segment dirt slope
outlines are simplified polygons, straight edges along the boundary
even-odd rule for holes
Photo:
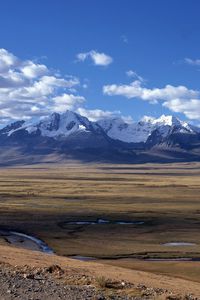
[[[183,295],[188,294],[192,294],[200,300],[200,284],[196,282],[193,282],[182,279],[159,275],[156,275],[151,273],[132,270],[126,269],[124,268],[106,265],[94,262],[83,262],[55,255],[49,255],[45,254],[35,251],[26,250],[13,247],[4,246],[0,246],[0,263],[8,263],[13,266],[22,267],[26,265],[32,268],[46,268],[52,265],[59,265],[63,270],[67,270],[68,274],[71,272],[71,274],[79,274],[82,276],[100,277],[103,276],[112,280],[123,281],[129,282],[135,285],[144,285],[148,287],[164,289],[170,291],[175,294],[179,294]],[[4,299],[10,299],[9,297]]]

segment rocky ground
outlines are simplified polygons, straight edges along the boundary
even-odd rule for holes
[[[0,245],[0,300],[12,299],[29,300],[55,300],[59,299],[76,300],[119,300],[117,299],[128,300],[135,299],[139,300],[143,299],[156,300],[195,300],[200,299],[200,283],[188,280],[156,274],[114,266],[96,262],[85,262],[65,257],[52,254],[47,254],[37,251],[28,250],[11,246]]]
[[[76,270],[65,270],[57,265],[52,265],[48,267],[38,268],[40,267],[20,266],[12,266],[6,263],[0,263],[0,299],[5,300],[10,299],[31,300],[39,300],[43,299],[54,300],[60,299],[77,300],[81,299],[104,300],[109,299],[115,300],[122,299],[126,300],[137,299],[137,300],[144,299],[149,299],[188,300],[199,299],[188,295],[183,296],[175,295],[166,290],[162,289],[149,288],[141,284],[136,286],[134,284],[123,281],[115,281],[107,279],[104,277],[95,277],[77,273]]]

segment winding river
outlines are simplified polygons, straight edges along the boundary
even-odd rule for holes
[[[2,229],[0,232],[0,236],[8,243],[21,248],[33,250],[42,252],[48,254],[53,254],[54,252],[45,242],[33,236],[23,233],[15,231]],[[118,224],[123,225],[128,224],[141,225],[145,223],[142,221],[118,221],[112,222],[108,220],[100,219],[95,220],[97,221],[75,221],[63,222],[67,225],[85,225],[108,224]],[[189,258],[184,258],[155,258],[143,259],[149,261],[200,261],[200,258]],[[184,242],[180,242],[176,241],[177,242],[169,242],[161,245],[167,247],[191,246],[195,246],[195,243]],[[87,261],[96,260],[96,257],[88,257],[76,255],[70,257],[78,260]]]
[[[14,245],[25,249],[29,249],[43,252],[49,254],[53,254],[53,251],[46,243],[39,239],[30,235],[29,235],[19,232],[7,230],[0,230],[0,236],[4,238],[7,242]]]

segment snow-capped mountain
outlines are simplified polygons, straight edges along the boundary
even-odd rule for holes
[[[0,131],[0,135],[10,136],[12,133],[13,132],[20,128],[22,128],[22,125],[26,122],[22,120],[23,121],[17,121],[6,126],[2,129]]]
[[[53,113],[49,116],[35,123],[20,121],[15,122],[7,126],[0,130],[0,135],[6,135],[11,137],[20,131],[26,131],[27,134],[35,134],[46,137],[57,139],[67,139],[68,137],[78,133],[90,132],[96,134],[103,134],[103,133],[112,139],[127,143],[146,143],[155,130],[162,138],[164,138],[171,134],[175,133],[198,134],[200,129],[185,122],[184,122],[173,116],[167,116],[163,115],[157,119],[145,116],[141,121],[133,123],[127,123],[121,118],[108,118],[102,119],[97,122],[91,122],[85,117],[81,116],[81,115],[71,111],[67,111],[61,114],[57,113]]]
[[[75,112],[67,111],[63,114],[55,113],[37,122],[23,121],[18,121],[8,125],[0,130],[0,140],[1,154],[4,148],[9,153],[10,149],[16,149],[25,157],[30,154],[34,156],[38,155],[57,154],[83,160],[87,159],[92,160],[125,161],[138,162],[149,161],[165,161],[170,158],[169,151],[173,152],[173,160],[178,152],[178,159],[187,160],[195,159],[200,160],[200,129],[178,119],[172,116],[162,116],[157,119],[149,117],[145,117],[138,122],[129,124],[120,118],[108,118],[93,122]],[[158,153],[162,153],[161,157],[158,155]],[[168,154],[162,155],[167,152]]]
[[[5,128],[4,133],[10,136],[14,134],[18,131],[24,130],[30,134],[38,134],[45,137],[56,138],[54,139],[61,138],[66,138],[71,135],[80,132],[97,132],[101,130],[99,125],[91,122],[86,118],[82,116],[71,111],[66,111],[64,114],[54,113],[40,121],[35,123],[26,122],[22,121],[16,122]]]
[[[113,139],[122,141],[128,143],[142,143],[140,142],[146,143],[148,139],[155,130],[159,132],[162,137],[166,137],[168,135],[173,132],[196,134],[198,132],[198,128],[192,126],[185,122],[180,121],[177,117],[169,116],[162,115],[160,118],[156,119],[149,117],[145,117],[140,121],[136,123],[129,124],[125,122],[120,118],[108,119],[101,120],[97,122],[104,130],[109,137]]]

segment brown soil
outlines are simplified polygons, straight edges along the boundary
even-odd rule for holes
[[[170,299],[200,299],[200,284],[182,279],[159,275],[152,274],[147,272],[137,271],[119,267],[111,266],[95,262],[83,262],[59,256],[45,254],[35,251],[26,250],[13,247],[4,246],[0,246],[0,282],[1,288],[0,295],[0,299],[75,299]]]

